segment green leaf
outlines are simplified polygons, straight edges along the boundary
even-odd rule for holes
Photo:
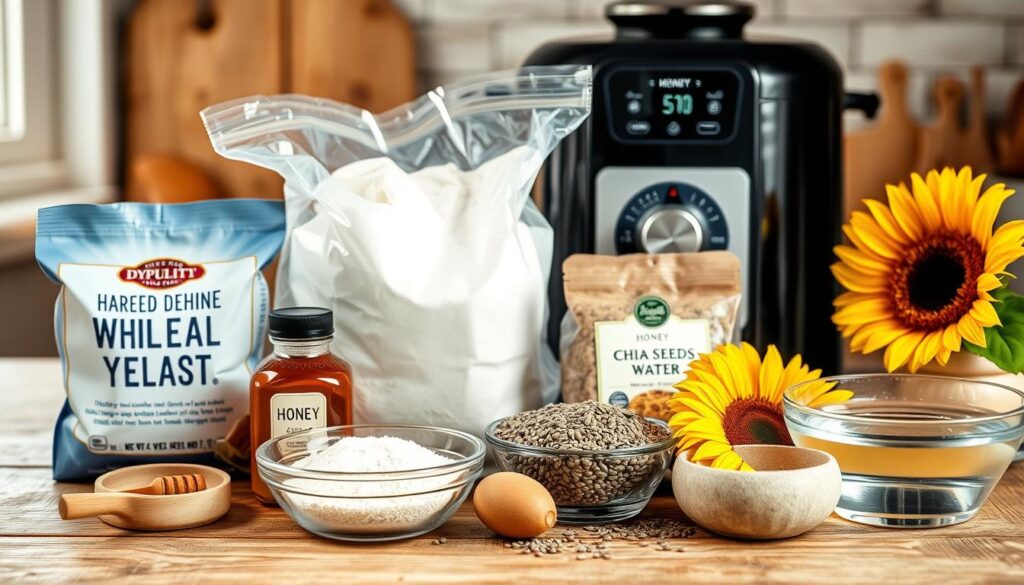
[[[992,292],[997,301],[993,304],[1002,324],[984,329],[987,347],[982,348],[964,340],[964,345],[970,352],[987,359],[1006,372],[1016,374],[1024,371],[1024,297],[1016,294],[1005,287]]]

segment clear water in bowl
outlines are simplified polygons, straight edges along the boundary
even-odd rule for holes
[[[847,403],[826,407],[821,415],[786,405],[786,422],[795,444],[828,452],[835,456],[843,474],[843,491],[835,513],[852,521],[883,526],[912,527],[942,526],[964,522],[976,514],[1013,459],[1022,438],[1021,415],[1002,417],[998,415],[1019,406],[1020,396],[989,395],[987,389],[972,387],[973,382],[904,376],[891,379],[850,376],[845,383],[840,377],[839,387],[853,390],[855,397]]]
[[[939,447],[932,438],[916,441],[909,437],[898,440],[851,434],[827,435],[797,432],[792,437],[797,446],[814,448],[831,453],[839,462],[844,478],[843,494],[836,513],[848,519],[871,523],[885,523],[882,518],[901,517],[903,525],[933,525],[936,517],[942,517],[940,524],[953,524],[970,518],[981,505],[1014,456],[1018,441],[944,440]],[[908,419],[961,417],[978,414],[965,412],[955,413],[946,405],[917,403],[913,414],[907,414]],[[872,402],[860,406],[854,405],[843,414],[898,417],[899,402],[889,405]],[[1010,429],[1006,423],[996,422],[987,424],[995,437],[999,431]]]

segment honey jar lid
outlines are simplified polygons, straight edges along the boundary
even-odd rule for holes
[[[334,332],[333,319],[333,314],[330,309],[314,307],[290,307],[271,310],[269,314],[269,333],[271,337],[281,339],[312,339],[332,336]]]

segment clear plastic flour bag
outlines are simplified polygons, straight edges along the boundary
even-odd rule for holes
[[[211,107],[201,113],[214,146],[221,155],[275,170],[284,177],[288,232],[277,277],[277,306],[324,306],[333,309],[336,329],[333,349],[353,365],[356,423],[411,423],[451,427],[480,435],[490,421],[553,401],[558,393],[557,366],[543,338],[547,318],[546,295],[552,252],[552,229],[530,199],[531,188],[542,163],[558,142],[583,123],[591,108],[591,68],[559,65],[495,73],[439,88],[410,103],[379,115],[332,101],[292,95],[247,98]]]

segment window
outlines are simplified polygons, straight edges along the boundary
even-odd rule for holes
[[[131,6],[130,0],[0,0],[0,262],[26,252],[30,257],[34,217],[38,207],[58,204],[105,202],[115,200],[114,177],[115,126],[113,109],[116,84],[116,22]]]
[[[57,111],[57,75],[54,26],[55,22],[54,0],[0,0],[0,198],[61,187],[65,179],[65,170],[58,160]]]

